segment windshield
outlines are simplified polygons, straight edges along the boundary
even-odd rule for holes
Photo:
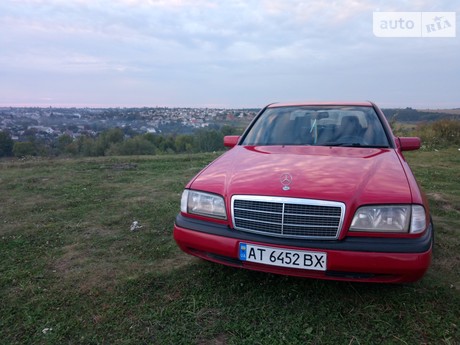
[[[262,145],[305,145],[328,146],[355,146],[378,147],[389,147],[388,140],[379,118],[372,107],[356,106],[294,106],[290,107],[279,107],[269,108],[261,114],[257,120],[246,134],[242,144],[251,146]]]

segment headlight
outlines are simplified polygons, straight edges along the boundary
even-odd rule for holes
[[[425,211],[422,205],[382,205],[380,206],[367,206],[359,208],[355,214],[349,231],[391,232],[409,233],[419,233],[425,230],[426,224]]]
[[[190,190],[184,190],[181,200],[181,211],[185,213],[191,213],[205,216],[214,218],[227,219],[224,198],[218,195]]]

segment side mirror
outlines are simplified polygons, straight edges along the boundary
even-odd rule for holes
[[[238,142],[240,138],[240,136],[225,136],[224,139],[224,146],[227,147],[231,148],[235,146]]]
[[[401,151],[411,151],[420,149],[421,145],[421,141],[420,138],[416,137],[399,137],[398,140],[399,138],[400,147]]]

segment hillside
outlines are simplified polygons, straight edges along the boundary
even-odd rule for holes
[[[414,284],[395,286],[357,284],[292,278],[230,268],[198,260],[180,252],[172,237],[172,225],[179,208],[180,194],[186,182],[218,154],[171,155],[66,159],[0,159],[0,326],[3,344],[306,344],[367,344],[371,343],[444,344],[460,343],[459,313],[460,297],[460,172],[460,151],[452,148],[436,152],[420,151],[406,155],[430,200],[436,232],[435,256],[432,266],[423,280]],[[140,222],[137,231],[129,231],[134,220]]]
[[[433,110],[427,109],[423,110],[419,110],[408,107],[409,108],[382,109],[383,112],[386,118],[391,121],[396,121],[402,123],[408,123],[429,122],[443,120],[460,120],[460,109]]]
[[[6,131],[17,141],[29,141],[31,137],[43,141],[55,141],[62,136],[77,138],[81,136],[96,136],[104,131],[115,128],[121,129],[126,136],[131,137],[138,134],[159,134],[166,135],[191,134],[204,129],[211,130],[220,130],[224,127],[238,128],[241,132],[258,113],[259,109],[166,108],[102,108],[98,109],[88,108],[23,108],[5,107],[0,109],[0,131]],[[447,119],[459,119],[460,109],[436,110],[418,110],[410,108],[402,109],[383,109],[385,116],[390,120],[395,120],[403,123],[407,122],[414,123]]]

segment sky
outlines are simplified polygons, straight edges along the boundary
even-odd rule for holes
[[[44,0],[0,0],[0,106],[83,107],[187,107],[260,108],[271,102],[336,101],[373,101],[382,107],[404,107],[440,109],[460,107],[460,1],[444,0],[381,1],[347,0],[337,1],[315,0]],[[373,12],[455,12],[456,37],[377,37],[373,31]]]

